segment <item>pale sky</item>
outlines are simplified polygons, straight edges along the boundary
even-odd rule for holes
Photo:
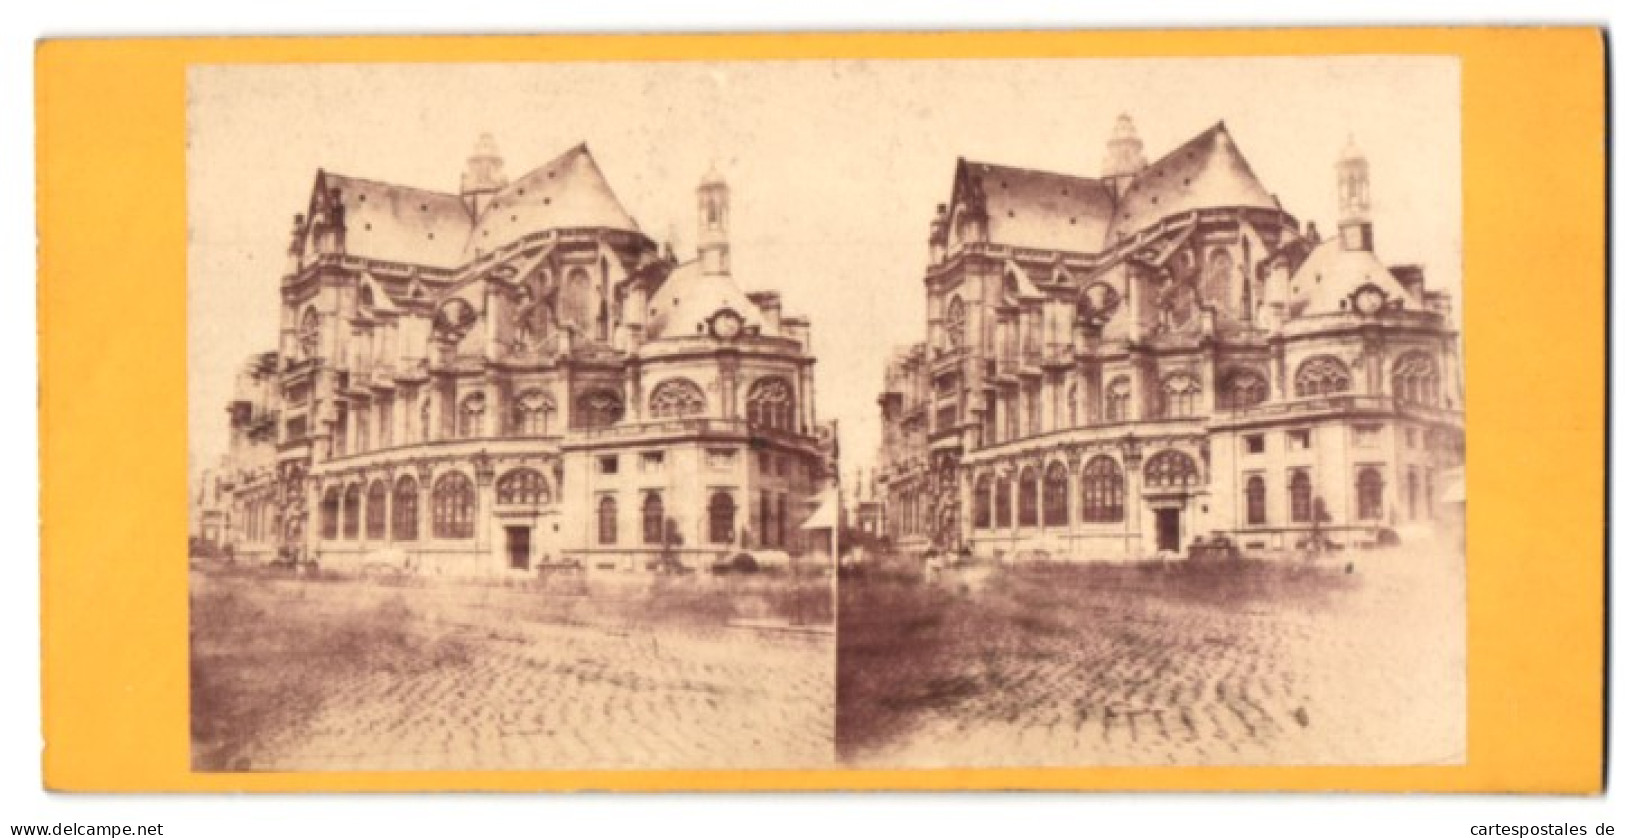
[[[732,267],[742,287],[781,290],[786,311],[812,320],[819,419],[840,419],[844,470],[869,469],[879,437],[877,396],[891,347],[923,338],[926,231],[936,204],[946,201],[956,157],[1089,176],[1098,175],[1107,136],[1119,112],[1132,115],[1151,161],[1222,119],[1261,180],[1297,218],[1331,229],[1336,216],[1334,161],[1351,135],[1370,161],[1377,250],[1384,261],[1423,263],[1431,284],[1461,296],[1460,70],[1455,58],[1350,56],[1337,58],[589,63],[570,64],[213,66],[193,68],[189,81],[189,455],[201,467],[225,451],[233,376],[247,354],[276,347],[277,293],[293,214],[303,211],[317,168],[453,193],[478,133],[493,133],[513,179],[585,140],[625,207],[656,241],[672,237],[684,259],[692,255],[696,184],[713,161],[732,186]]]

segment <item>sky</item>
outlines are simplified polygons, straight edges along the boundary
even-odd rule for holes
[[[1111,127],[1121,112],[1132,116],[1151,161],[1222,119],[1263,184],[1298,218],[1331,230],[1336,217],[1334,162],[1351,137],[1369,159],[1377,251],[1386,262],[1424,264],[1430,284],[1461,296],[1461,142],[1458,62],[1446,57],[1351,56],[1328,58],[1113,59],[222,66],[193,67],[188,81],[189,317],[189,460],[199,469],[225,452],[232,380],[247,355],[277,346],[278,290],[293,215],[304,210],[317,168],[453,193],[478,134],[493,133],[512,179],[585,141],[625,207],[654,240],[672,240],[683,258],[693,255],[696,184],[715,165],[731,185],[733,273],[745,290],[778,289],[787,311],[811,318],[819,419],[839,419],[845,471],[869,470],[880,437],[877,398],[891,349],[923,338],[927,228],[936,204],[947,201],[956,158],[1097,176]]]

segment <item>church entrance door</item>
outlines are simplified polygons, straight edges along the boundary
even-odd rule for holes
[[[1180,548],[1180,522],[1181,512],[1177,509],[1156,509],[1156,525],[1157,547],[1158,551],[1178,552]]]

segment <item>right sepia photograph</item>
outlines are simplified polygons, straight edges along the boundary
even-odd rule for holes
[[[837,750],[843,764],[871,767],[1456,764],[1466,761],[1465,582],[1458,65],[1450,59],[1360,57],[1342,59],[1101,62],[1076,66],[1066,117],[1057,119],[1040,70],[995,115],[942,142],[961,153],[938,157],[910,212],[922,253],[911,280],[898,285],[884,371],[871,381],[879,432],[870,451],[850,451],[845,466],[849,536],[839,558]]]

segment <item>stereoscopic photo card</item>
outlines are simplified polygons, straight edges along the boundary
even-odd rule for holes
[[[1604,130],[1602,37],[1592,30],[1418,29],[1207,32],[61,41],[42,44],[38,62],[46,784],[72,790],[836,789],[1204,789],[1596,791],[1602,779]]]

